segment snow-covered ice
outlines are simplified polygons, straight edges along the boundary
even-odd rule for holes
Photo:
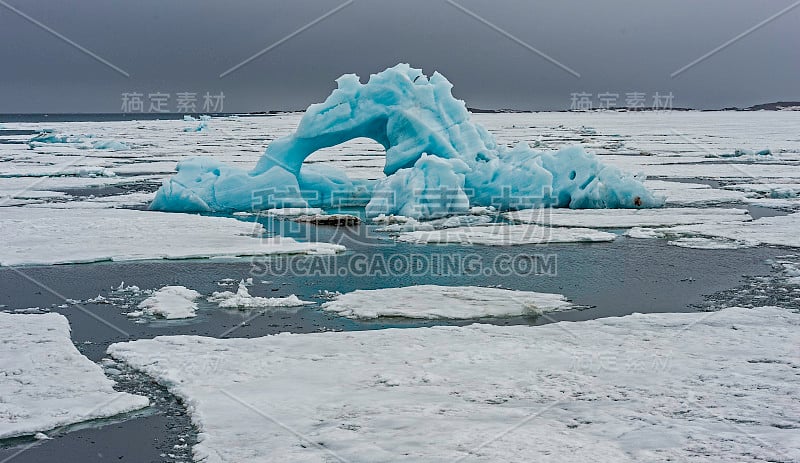
[[[374,229],[378,232],[408,232],[420,230],[433,230],[469,226],[478,226],[491,224],[493,221],[493,217],[487,214],[477,215],[461,215],[423,221],[419,221],[415,219],[402,216],[379,216],[376,222],[388,224]]]
[[[643,184],[656,194],[665,196],[667,205],[689,206],[706,205],[710,205],[724,203],[740,203],[753,194],[746,192],[715,188],[699,183],[673,182],[657,180],[647,180]]]
[[[187,336],[170,336],[111,345],[108,353],[155,378],[186,402],[201,436],[194,449],[194,459],[212,463],[227,461],[321,462],[325,461],[426,462],[464,461],[647,462],[677,461],[696,462],[798,461],[800,454],[799,382],[792,379],[799,364],[796,349],[800,342],[800,315],[780,308],[731,308],[711,313],[651,314],[531,327],[480,325],[271,336],[252,339],[221,339]]]
[[[70,339],[70,329],[67,319],[59,314],[24,315],[0,313],[0,376],[0,439],[29,435],[80,422],[109,417],[149,406],[149,400],[145,397],[114,391],[114,382],[107,378],[100,367],[79,353]]]
[[[155,259],[178,259],[283,254],[333,254],[344,250],[344,246],[325,243],[305,243],[284,237],[263,238],[263,226],[230,218],[119,209],[53,209],[22,207],[6,207],[0,215],[0,236],[5,237],[0,252],[0,265],[28,265],[93,262],[107,260],[117,261]]]
[[[693,236],[714,237],[743,242],[750,244],[760,244],[793,247],[800,247],[800,213],[795,213],[783,216],[765,217],[749,222],[707,223],[703,224],[672,227],[658,230],[659,232],[678,236],[685,235]]]
[[[753,220],[746,209],[716,208],[660,208],[662,209],[618,210],[611,211],[596,209],[573,210],[569,209],[532,209],[503,213],[508,219],[517,222],[566,227],[623,228],[640,227],[653,227],[674,225],[748,221]]]
[[[315,208],[302,207],[298,208],[275,208],[264,211],[267,215],[279,217],[294,217],[306,215],[313,215],[322,214],[325,212],[320,208]]]
[[[680,247],[695,249],[709,249],[713,250],[728,249],[740,249],[757,246],[759,242],[752,242],[721,238],[697,237],[681,237],[668,241],[668,244]]]
[[[201,297],[201,294],[191,289],[181,286],[165,286],[156,291],[137,306],[139,310],[127,314],[133,318],[143,315],[148,315],[168,319],[182,319],[195,317],[197,308],[196,300]]]
[[[370,290],[359,290],[335,296],[333,300],[322,305],[322,309],[352,318],[372,319],[382,317],[396,317],[430,319],[467,319],[493,317],[505,317],[530,315],[535,316],[544,313],[576,308],[563,295],[557,294],[472,286],[455,286],[417,285],[405,287]]]
[[[311,304],[311,302],[302,301],[294,294],[284,297],[265,297],[253,296],[249,293],[246,282],[243,279],[240,283],[236,292],[227,291],[215,292],[208,297],[208,301],[217,303],[221,308],[239,308],[244,309],[278,307],[294,307]]]
[[[450,228],[438,230],[420,230],[401,233],[396,237],[397,241],[421,244],[452,243],[500,246],[511,245],[586,242],[609,242],[617,238],[616,234],[585,228],[554,228],[541,226],[533,224],[511,225],[501,224],[487,224],[489,225]]]

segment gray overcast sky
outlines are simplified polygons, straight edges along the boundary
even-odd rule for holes
[[[454,94],[473,108],[567,109],[573,92],[619,93],[621,105],[627,92],[645,92],[650,106],[653,92],[674,93],[674,106],[709,107],[742,106],[779,100],[800,100],[800,7],[791,10],[672,79],[670,74],[792,4],[794,0],[627,0],[585,1],[456,0],[461,5],[581,74],[579,79],[442,0],[357,0],[221,79],[220,74],[342,4],[345,0],[82,0],[74,3],[60,0],[2,0],[7,3],[129,73],[129,79],[1,5],[0,14],[0,113],[35,112],[120,112],[122,92],[170,93],[169,109],[175,109],[176,92],[225,93],[225,112],[300,109],[325,98],[335,86],[333,79],[344,73],[358,73],[362,78],[402,61],[431,73],[437,69],[454,83]]]

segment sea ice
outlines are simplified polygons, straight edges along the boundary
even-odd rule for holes
[[[149,406],[148,398],[113,390],[114,382],[107,378],[100,367],[79,353],[70,339],[70,329],[67,319],[60,314],[24,315],[0,313],[0,371],[3,378],[0,383],[0,439],[34,434],[70,424],[113,416]]]
[[[720,238],[696,237],[682,237],[668,241],[668,244],[680,247],[695,249],[726,250],[748,248],[757,246],[759,242],[751,242],[739,240],[735,240]]]
[[[376,223],[387,223],[387,225],[376,228],[376,232],[408,232],[420,230],[435,230],[458,227],[488,225],[493,223],[493,217],[486,215],[457,215],[444,218],[422,221],[402,216],[379,216]]]
[[[738,203],[742,202],[753,194],[723,189],[713,188],[707,185],[697,183],[675,182],[656,180],[645,180],[644,185],[656,194],[665,196],[667,205],[691,206],[727,203]]]
[[[212,217],[188,214],[168,214],[156,212],[121,209],[61,209],[18,207],[4,207],[0,216],[0,236],[5,237],[0,250],[0,266],[95,262],[106,260],[119,261],[161,259],[177,259],[287,254],[333,254],[344,250],[344,246],[325,243],[304,243],[285,237],[262,237],[264,230],[260,224],[243,222],[232,218]]]
[[[745,243],[749,245],[760,244],[793,247],[800,247],[800,213],[795,213],[784,216],[764,217],[749,222],[703,223],[705,224],[679,226],[661,229],[657,231],[671,235],[711,237],[721,238]]]
[[[195,317],[197,308],[196,299],[200,298],[201,294],[196,291],[187,288],[183,286],[165,286],[152,294],[138,305],[139,311],[132,312],[127,315],[134,317],[144,315],[148,315],[168,319],[182,319]]]
[[[127,144],[120,142],[112,140],[100,140],[98,141],[93,141],[91,146],[95,149],[105,150],[120,151],[129,150],[130,148]]]
[[[433,218],[468,212],[471,206],[494,206],[504,210],[546,205],[575,208],[632,208],[661,206],[664,199],[655,196],[641,184],[642,178],[602,164],[598,157],[578,147],[568,147],[553,153],[534,151],[526,144],[520,143],[511,148],[500,145],[484,127],[471,121],[464,102],[452,97],[450,82],[437,72],[429,78],[405,63],[371,76],[364,85],[356,75],[348,74],[337,79],[338,86],[324,103],[312,105],[307,109],[294,133],[272,142],[251,173],[211,159],[193,158],[179,162],[175,176],[165,181],[151,205],[152,209],[170,211],[246,211],[279,207],[333,206],[367,195],[367,216],[396,214],[417,218]],[[359,137],[370,138],[385,148],[384,179],[374,184],[350,179],[344,172],[329,166],[303,165],[303,161],[314,152]]]
[[[663,208],[659,209],[621,210],[612,211],[595,209],[588,210],[550,209],[533,209],[503,213],[509,220],[524,223],[536,223],[542,225],[573,227],[617,228],[644,227],[653,227],[675,225],[727,222],[740,222],[753,220],[746,209],[698,208]]]
[[[191,336],[167,336],[110,345],[109,354],[148,374],[183,400],[200,434],[193,451],[195,460],[210,463],[249,461],[313,462],[336,461],[409,462],[481,461],[486,462],[685,462],[800,461],[800,382],[793,380],[797,366],[796,346],[800,345],[800,314],[778,308],[730,308],[710,313],[637,314],[624,317],[534,326],[475,325],[302,334],[283,334],[252,339],[221,339]]]
[[[382,317],[396,317],[430,319],[466,319],[531,315],[535,316],[547,312],[566,310],[576,308],[563,295],[555,294],[471,286],[454,286],[419,285],[406,287],[369,290],[359,290],[335,296],[333,300],[322,305],[322,309],[352,318],[372,319]]]
[[[268,215],[278,217],[295,217],[305,215],[313,215],[322,214],[325,212],[320,208],[302,208],[281,208],[269,209],[264,212]]]
[[[285,297],[279,297],[269,298],[254,296],[250,295],[246,282],[243,279],[239,284],[237,292],[224,291],[220,292],[214,292],[207,300],[218,303],[219,307],[226,308],[242,308],[246,309],[253,308],[284,307],[296,307],[313,303],[300,300],[295,294]],[[252,285],[252,279],[250,281]]]
[[[581,242],[609,242],[615,240],[617,235],[611,233],[585,228],[572,228],[546,227],[533,224],[514,225],[496,224],[479,226],[450,228],[438,230],[420,230],[402,233],[396,238],[398,241],[421,244],[448,243],[490,245],[497,246],[532,244],[564,243]]]

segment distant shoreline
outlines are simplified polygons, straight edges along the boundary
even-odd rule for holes
[[[92,117],[108,121],[148,120],[182,120],[187,113],[88,113],[12,113],[0,114],[0,122],[42,122],[46,121],[61,122],[84,121]],[[560,110],[525,110],[506,108],[498,109],[468,108],[470,112],[476,114],[533,113],[603,112],[642,112],[665,111],[665,109],[653,109],[649,107],[639,108],[628,108],[624,107],[607,109],[575,110],[564,109]],[[730,107],[715,109],[706,109],[678,107],[666,109],[670,111],[692,111],[705,112],[728,111],[800,111],[800,101],[785,101],[760,104],[744,108]],[[273,110],[269,111],[220,113],[210,113],[209,115],[216,117],[229,117],[274,116],[290,114],[302,113],[306,110]],[[193,113],[188,115],[197,116],[202,113]]]

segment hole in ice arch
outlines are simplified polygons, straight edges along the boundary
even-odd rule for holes
[[[383,171],[386,155],[386,149],[373,139],[365,137],[358,137],[346,142],[316,150],[305,159],[301,166],[298,181],[303,197],[310,206],[336,210],[365,206],[369,202],[374,183],[387,178]]]
[[[388,117],[379,114],[374,117],[354,117],[351,106],[339,104],[332,109],[320,110],[311,117],[304,116],[294,134],[275,140],[268,145],[264,155],[259,161],[253,172],[261,173],[277,166],[297,175],[306,159],[317,151],[338,146],[354,140],[365,138],[370,139],[383,148],[384,152],[392,146],[387,132],[388,128]],[[306,112],[309,113],[316,105],[312,105]]]
[[[301,169],[301,174],[308,165],[323,166],[330,166],[346,170],[349,177],[354,179],[377,180],[387,177],[383,171],[385,161],[386,151],[384,147],[373,139],[365,137],[358,137],[340,144],[319,149],[306,158]]]

